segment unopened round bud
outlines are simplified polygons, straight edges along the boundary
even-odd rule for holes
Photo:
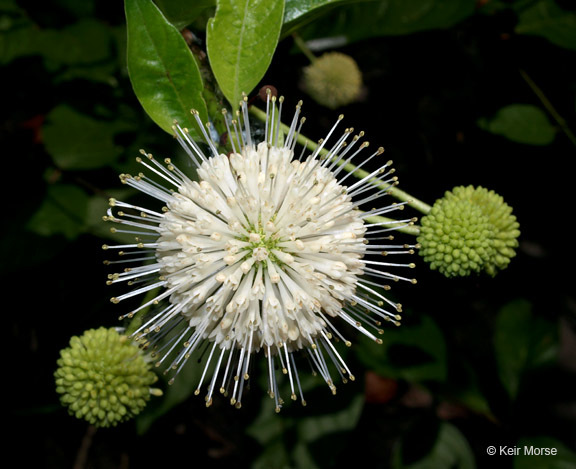
[[[151,394],[150,385],[156,381],[157,377],[151,370],[151,366],[144,358],[140,349],[131,343],[129,338],[120,334],[113,328],[103,328],[87,330],[81,337],[75,336],[71,338],[69,347],[61,351],[57,369],[55,373],[56,390],[60,395],[61,403],[66,406],[71,414],[92,424],[99,427],[115,426],[120,422],[133,418],[143,410]]]
[[[421,245],[420,254],[433,270],[437,270],[447,277],[467,276],[476,273],[485,272],[492,276],[506,267],[515,255],[515,249],[518,245],[519,225],[512,213],[512,208],[506,204],[501,196],[482,187],[460,186],[445,193],[444,197],[437,200],[431,210],[421,221],[421,230],[417,241]]]
[[[318,103],[332,109],[347,105],[357,100],[361,92],[362,86],[362,74],[358,66],[353,58],[345,54],[338,52],[327,52],[318,58],[303,70],[303,86],[307,93]]]

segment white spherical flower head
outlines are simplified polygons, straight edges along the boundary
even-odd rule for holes
[[[156,289],[160,292],[124,317],[152,309],[135,334],[146,347],[155,347],[159,365],[164,364],[177,375],[193,352],[204,343],[210,344],[197,392],[207,382],[206,403],[210,405],[215,388],[228,395],[239,408],[254,353],[263,351],[268,363],[269,392],[279,410],[283,402],[278,394],[276,364],[288,376],[293,400],[302,397],[295,355],[303,351],[334,393],[335,389],[331,361],[343,380],[355,379],[333,343],[336,339],[351,345],[334,326],[338,318],[377,342],[382,319],[398,323],[401,306],[383,296],[384,280],[414,280],[387,273],[381,267],[410,267],[414,266],[372,260],[376,254],[411,253],[414,246],[387,244],[392,237],[385,233],[413,220],[390,221],[380,215],[404,207],[401,203],[361,212],[361,208],[386,196],[396,181],[389,161],[370,173],[351,166],[351,162],[369,144],[359,143],[362,133],[351,138],[353,130],[348,128],[327,150],[326,145],[343,116],[309,155],[294,156],[304,118],[300,118],[300,102],[280,144],[282,102],[268,93],[265,135],[261,143],[252,142],[246,99],[242,102],[238,120],[226,121],[229,135],[236,135],[230,155],[221,154],[194,112],[212,156],[206,156],[183,128],[175,124],[175,135],[198,169],[195,181],[167,160],[162,165],[146,152],[138,161],[155,177],[121,175],[122,181],[161,201],[165,205],[159,212],[113,200],[106,220],[130,226],[125,231],[139,236],[134,244],[104,247],[121,251],[122,259],[107,263],[125,263],[134,260],[148,262],[109,276],[109,284],[126,281],[138,285],[134,290],[112,299],[115,303]],[[362,175],[347,186],[342,183],[351,175]],[[384,152],[378,148],[363,164]]]

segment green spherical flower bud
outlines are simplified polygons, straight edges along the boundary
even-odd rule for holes
[[[96,426],[103,427],[114,426],[137,415],[144,409],[151,394],[150,385],[158,380],[139,348],[131,343],[129,338],[120,334],[113,328],[108,329],[102,328],[89,330],[79,337],[75,336],[71,338],[69,347],[61,351],[57,369],[55,373],[56,389],[60,396],[61,403],[66,406],[71,414]]]
[[[303,73],[303,86],[307,93],[317,102],[331,109],[334,109],[351,103],[358,99],[362,88],[362,74],[353,58],[345,54],[338,52],[328,52],[319,57],[310,65],[304,68]]]
[[[471,274],[485,272],[493,277],[500,270],[506,268],[510,261],[515,255],[515,249],[518,245],[519,225],[512,213],[512,208],[506,204],[501,196],[482,187],[460,186],[445,193],[444,197],[436,201],[430,212],[421,221],[421,230],[417,241],[421,246],[420,253],[433,270],[438,270],[447,277],[466,276]]]

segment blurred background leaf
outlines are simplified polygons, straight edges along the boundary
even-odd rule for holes
[[[513,399],[517,396],[523,375],[529,369],[551,363],[556,358],[558,349],[557,340],[557,325],[533,315],[531,309],[531,304],[525,300],[518,300],[508,304],[501,309],[496,319],[494,342],[496,356],[500,378],[509,395]]]
[[[61,234],[69,240],[73,240],[84,231],[85,227],[84,225],[89,202],[89,198],[85,191],[75,185],[67,184],[54,184],[49,186],[43,203],[38,210],[32,217],[29,222],[28,227],[31,231],[43,236],[48,236]]]
[[[465,436],[454,425],[444,422],[440,424],[435,442],[429,454],[415,463],[405,464],[401,463],[401,458],[397,456],[395,468],[414,469],[422,469],[443,468],[474,469],[476,465],[473,452]]]
[[[94,63],[104,60],[109,57],[111,35],[108,27],[97,21],[90,19],[85,19],[59,30],[53,29],[39,29],[18,10],[17,14],[20,18],[14,18],[5,24],[7,31],[0,36],[1,40],[0,47],[2,51],[2,62],[8,62],[17,57],[32,55],[42,55],[47,63],[52,65],[61,64],[69,65]]]
[[[568,469],[576,466],[576,453],[567,448],[562,442],[550,437],[532,437],[528,438],[522,438],[517,444],[522,450],[518,455],[514,457],[514,469],[530,469],[534,468],[549,469]],[[553,455],[549,454],[539,455],[529,454],[525,454],[525,447],[529,447],[551,449],[556,449],[557,453]]]
[[[571,10],[562,7],[560,3],[554,0],[536,0],[538,1],[529,2],[525,8],[520,8],[518,20],[515,31],[520,34],[540,36],[545,38],[554,44],[569,49],[576,50],[576,12],[572,6]],[[570,2],[562,2],[566,7],[570,8]]]
[[[305,38],[320,38],[341,36],[346,38],[347,44],[368,38],[389,35],[403,35],[425,30],[447,28],[453,26],[469,16],[474,12],[475,0],[369,0],[367,1],[344,4],[335,8],[309,26],[303,29],[302,34]]]
[[[136,419],[136,427],[139,434],[143,434],[150,429],[156,420],[193,395],[195,389],[194,384],[198,382],[203,370],[203,366],[199,366],[196,362],[201,354],[194,353],[190,360],[182,369],[178,375],[178,379],[174,380],[173,384],[168,384],[170,380],[159,373],[162,377],[157,386],[161,388],[163,392],[162,398],[154,400]]]
[[[124,149],[115,143],[114,136],[120,132],[130,130],[132,126],[129,122],[119,121],[107,121],[94,119],[71,108],[66,105],[58,105],[47,116],[47,120],[43,130],[44,141],[46,148],[59,168],[68,170],[89,169],[99,168],[114,163]]]
[[[381,375],[387,377],[406,380],[410,382],[423,383],[429,381],[443,382],[447,374],[446,348],[442,332],[432,318],[426,315],[421,315],[415,324],[405,324],[397,328],[386,328],[382,336],[383,344],[380,345],[362,336],[356,349],[356,354],[363,365]]]
[[[477,122],[481,128],[496,135],[500,135],[510,140],[515,142],[533,145],[547,145],[553,142],[557,133],[555,128],[550,122],[545,112],[533,105],[525,104],[513,104],[501,108],[491,119],[481,119]]]
[[[274,413],[274,402],[268,396],[264,396],[260,414],[248,429],[248,434],[255,438],[264,449],[254,462],[253,468],[272,468],[295,467],[299,468],[318,467],[330,467],[337,464],[339,452],[344,450],[347,446],[345,442],[347,433],[353,431],[360,417],[363,406],[363,395],[357,395],[346,401],[339,400],[334,396],[327,396],[327,403],[313,402],[315,406],[321,406],[321,410],[304,408],[300,411],[284,410],[279,414]],[[309,390],[310,380],[303,386]],[[326,395],[328,389],[318,389]],[[340,449],[336,445],[339,441],[341,445]],[[321,387],[326,388],[322,382]],[[347,391],[346,396],[351,397]]]

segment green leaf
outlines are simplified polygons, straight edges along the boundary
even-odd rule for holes
[[[276,49],[282,25],[284,6],[284,0],[218,0],[215,17],[209,20],[207,31],[207,52],[214,75],[223,93],[235,110],[242,97],[242,93],[250,93],[266,73]]]
[[[441,382],[446,379],[447,369],[446,347],[443,335],[440,329],[430,317],[423,315],[419,324],[413,325],[404,325],[396,329],[386,328],[382,337],[383,344],[379,345],[372,341],[364,338],[359,342],[357,349],[357,356],[366,367],[383,376],[419,383],[430,380]]]
[[[522,376],[527,370],[550,362],[555,359],[557,351],[557,329],[555,324],[533,315],[531,309],[531,304],[524,300],[518,300],[508,304],[501,309],[496,319],[494,341],[495,351],[499,374],[502,383],[512,400],[517,396]]]
[[[521,449],[518,455],[514,457],[514,469],[531,469],[535,468],[542,469],[571,469],[576,467],[576,454],[559,441],[553,438],[541,436],[543,437],[522,438],[517,444]],[[539,448],[556,449],[555,454],[543,455],[535,455],[532,448]]]
[[[114,136],[119,132],[130,129],[129,123],[96,120],[65,105],[59,105],[48,114],[46,123],[43,128],[43,134],[45,147],[57,166],[62,169],[75,170],[99,168],[113,163],[122,152],[122,148],[114,143]]]
[[[202,96],[203,84],[199,69],[195,59],[179,31],[167,20],[151,0],[126,0],[125,5],[127,24],[127,63],[130,79],[135,93],[146,112],[162,129],[172,134],[173,121],[177,120],[183,127],[188,127],[193,138],[198,138],[200,134],[190,110],[196,108],[203,122],[208,122],[206,105]]]
[[[20,56],[41,55],[44,59],[57,65],[83,65],[99,63],[111,57],[112,34],[110,28],[101,22],[91,19],[83,19],[63,29],[41,29],[22,15],[6,24],[6,29],[0,36],[0,63],[7,63]]]
[[[94,16],[95,6],[95,0],[83,0],[81,3],[76,0],[56,0],[57,6],[72,14],[76,17],[90,17]]]
[[[253,437],[263,446],[263,450],[254,463],[253,468],[321,467],[330,465],[330,461],[326,459],[326,449],[314,451],[316,446],[325,444],[327,438],[329,444],[333,445],[337,437],[345,437],[346,433],[351,431],[356,427],[363,408],[364,398],[362,394],[358,394],[349,401],[334,402],[332,412],[320,415],[307,415],[296,417],[284,416],[283,411],[279,414],[274,413],[273,401],[267,397],[263,397],[263,403],[260,415],[256,419],[247,429],[247,433]],[[324,459],[318,462],[318,456]],[[339,404],[339,408],[333,408]],[[333,455],[337,457],[337,452]]]
[[[489,419],[494,421],[495,419],[486,396],[482,393],[475,367],[468,363],[464,356],[451,357],[450,376],[448,380],[437,394],[443,400],[456,403],[464,406],[475,413],[483,415]]]
[[[193,395],[204,368],[204,363],[196,363],[202,353],[196,350],[188,360],[172,384],[169,385],[163,374],[160,382],[164,384],[157,386],[163,389],[163,396],[159,399],[154,399],[150,404],[136,419],[136,427],[139,434],[144,434],[157,419]],[[201,399],[201,397],[196,398]]]
[[[88,64],[102,61],[111,56],[112,35],[110,29],[102,23],[91,19],[83,19],[62,30],[49,30],[41,31],[35,39],[40,53],[46,58],[65,65]]]
[[[126,201],[130,195],[134,194],[135,190],[131,188],[124,188],[120,189],[106,190],[106,196],[98,195],[90,197],[88,202],[86,218],[87,230],[92,234],[101,238],[105,238],[119,242],[121,244],[134,243],[135,235],[123,233],[115,232],[110,228],[118,228],[117,224],[104,222],[102,217],[106,215],[109,205],[109,198]]]
[[[540,36],[545,38],[555,45],[572,50],[576,50],[576,12],[562,9],[555,0],[539,0],[524,8],[519,13],[518,22],[515,29],[516,33],[520,34]]]
[[[62,235],[68,239],[73,240],[85,230],[85,220],[88,204],[89,197],[83,190],[76,186],[68,184],[55,184],[48,187],[44,202],[30,220],[27,227],[32,231],[43,236]]]
[[[25,10],[19,7],[14,0],[5,0],[0,7],[0,64],[6,64],[18,57],[36,53],[38,48],[35,39],[38,35],[38,31],[33,22],[28,18]]]
[[[502,136],[514,142],[533,145],[547,145],[553,142],[556,134],[556,130],[549,120],[545,112],[536,106],[524,104],[513,104],[501,108],[492,119],[479,119],[478,126],[491,133]]]
[[[420,31],[450,28],[474,13],[475,7],[475,0],[369,0],[339,7],[334,9],[318,21],[305,28],[302,34],[306,39],[338,36],[345,37],[349,43],[367,38],[390,35],[400,35],[409,34]]]
[[[474,469],[476,466],[474,456],[471,448],[465,436],[453,425],[446,422],[441,423],[437,438],[431,452],[424,458],[413,464],[401,467],[408,469],[448,468],[468,469]]]
[[[282,37],[285,37],[304,25],[313,21],[320,16],[327,13],[332,8],[341,4],[350,3],[350,0],[286,0],[282,32]]]
[[[216,5],[216,0],[195,0],[191,1],[173,0],[155,0],[156,5],[160,8],[167,20],[180,30],[191,24],[203,11]]]

